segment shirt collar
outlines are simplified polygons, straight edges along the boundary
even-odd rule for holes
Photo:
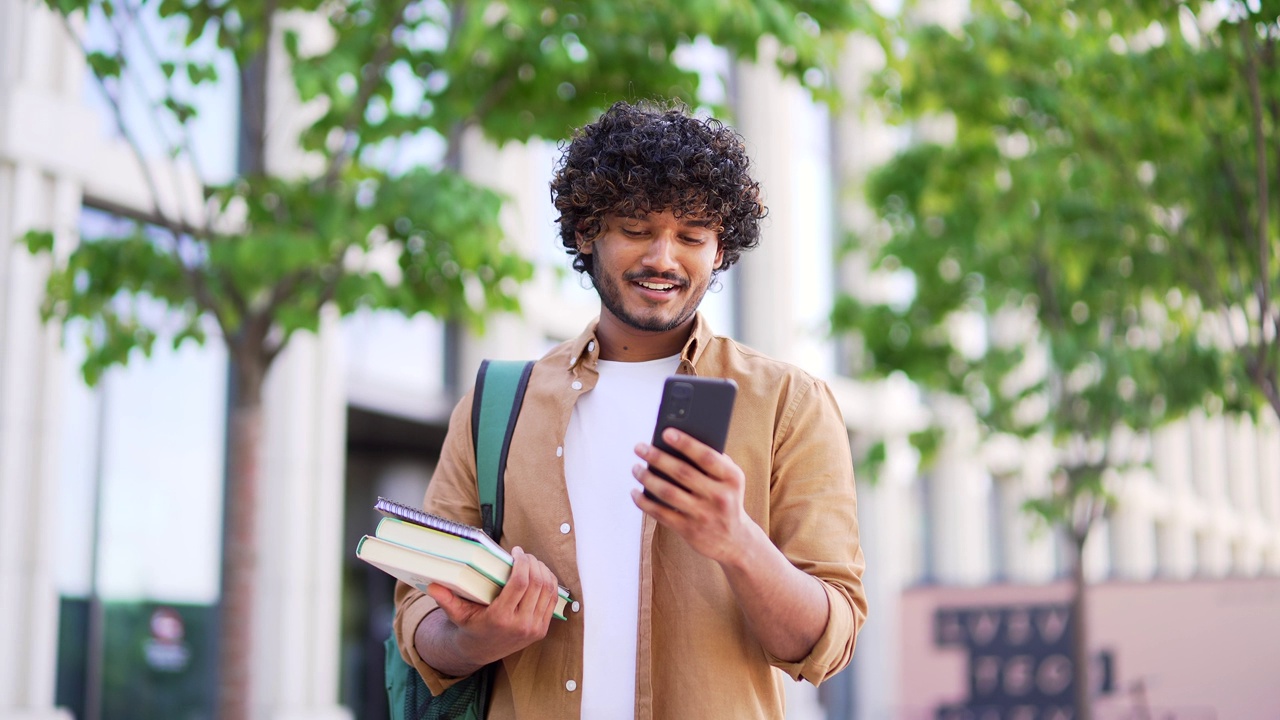
[[[584,364],[589,367],[594,367],[599,357],[599,344],[596,334],[599,322],[598,316],[585,329],[580,335],[571,342],[569,356],[571,369]],[[680,354],[682,366],[687,363],[690,368],[696,367],[698,361],[712,339],[713,334],[709,324],[700,313],[696,313],[690,335]]]

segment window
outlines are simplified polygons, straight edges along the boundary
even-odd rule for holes
[[[190,145],[205,183],[229,182],[235,171],[239,99],[238,75],[229,54],[218,49],[212,37],[203,37],[190,49],[184,47],[185,24],[176,19],[161,21],[157,13],[158,3],[122,3],[109,21],[97,6],[93,5],[81,34],[88,49],[112,53],[122,46],[128,69],[119,81],[111,84],[125,123],[147,157],[165,158],[168,148],[182,144],[178,127],[165,114],[152,111],[168,85],[173,95],[196,108],[197,116],[191,125]],[[93,75],[87,74],[84,89],[84,102],[96,110],[102,124],[104,138],[121,136],[111,101]],[[169,81],[160,70],[160,61],[210,62],[217,70],[218,80],[193,87],[184,71],[175,72]]]
[[[96,549],[99,566],[99,591],[106,597],[213,603],[218,594],[224,452],[227,358],[215,334],[202,348],[189,341],[175,351],[163,336],[156,343],[150,359],[138,352],[127,367],[107,371],[96,388],[87,387],[78,371],[85,354],[75,327],[68,329],[63,380],[61,497],[74,517],[82,519],[60,536],[58,585],[66,594],[83,595],[90,587],[94,486],[100,487],[100,537]],[[133,221],[85,207],[79,228],[83,243],[128,230]],[[165,312],[158,302],[140,302],[142,313],[162,317]]]

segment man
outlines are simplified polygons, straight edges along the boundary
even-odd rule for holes
[[[492,698],[490,718],[782,718],[785,674],[817,684],[847,666],[866,612],[851,460],[846,429],[829,389],[810,375],[713,334],[696,310],[714,277],[757,243],[764,208],[740,137],[719,123],[691,118],[683,111],[618,103],[566,145],[551,186],[565,247],[601,296],[601,315],[579,337],[552,350],[535,365],[511,444],[505,488],[504,543],[516,558],[510,580],[491,606],[474,605],[435,585],[423,593],[398,584],[395,632],[403,654],[436,693],[489,662],[502,660]],[[692,461],[688,464],[650,446],[663,380],[676,373],[734,379],[739,389],[726,451],[722,454],[674,430],[663,438]],[[425,501],[429,511],[479,526],[468,395],[457,407]],[[575,599],[564,622],[552,619],[558,581]],[[650,466],[674,478],[678,485],[655,475]],[[645,488],[670,507],[645,497]]]

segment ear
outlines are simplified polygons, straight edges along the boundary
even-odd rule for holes
[[[579,253],[585,255],[590,255],[593,251],[593,241],[585,238],[581,233],[576,233],[577,243],[577,248]]]
[[[722,268],[724,253],[724,249],[722,244],[718,243],[717,246],[717,250],[713,267],[714,270],[718,270]]]

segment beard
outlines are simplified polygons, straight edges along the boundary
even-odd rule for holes
[[[673,283],[687,293],[686,303],[678,308],[653,308],[643,307],[637,310],[629,309],[624,301],[621,284],[610,276],[601,277],[597,272],[597,267],[593,264],[590,276],[605,309],[626,325],[636,330],[648,332],[666,332],[677,328],[689,321],[695,314],[710,285],[709,279],[700,287],[693,287],[684,279],[672,273],[662,273],[655,275],[648,273],[629,273],[622,276],[622,284],[646,278],[658,278]],[[642,313],[643,309],[651,312]]]

